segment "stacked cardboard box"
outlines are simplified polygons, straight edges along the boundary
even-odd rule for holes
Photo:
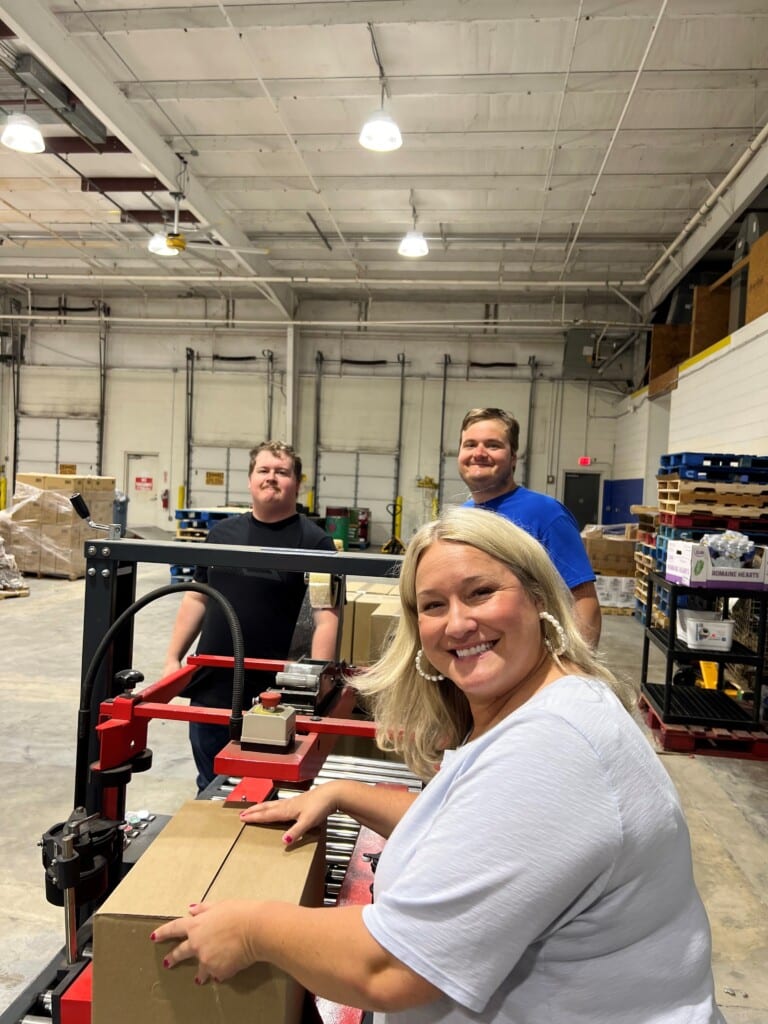
[[[379,657],[387,640],[390,626],[399,616],[400,605],[397,585],[378,582],[374,583],[348,579],[346,586],[346,603],[344,607],[340,659],[350,664],[361,666],[370,664]]]
[[[582,532],[582,538],[596,577],[596,588],[600,605],[605,610],[629,610],[634,608],[635,544],[634,530],[632,524],[617,526],[587,525]]]
[[[103,536],[89,527],[73,509],[70,500],[71,494],[80,493],[88,505],[92,520],[101,523],[112,523],[114,516],[115,477],[83,477],[54,474],[45,475],[20,473],[16,478],[12,507],[5,528],[5,541],[22,573],[64,577],[71,579],[82,577],[85,571],[84,545],[86,540]]]

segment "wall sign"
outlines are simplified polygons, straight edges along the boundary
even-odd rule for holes
[[[142,476],[135,478],[134,489],[137,491],[151,491],[154,489],[153,478],[151,477]]]

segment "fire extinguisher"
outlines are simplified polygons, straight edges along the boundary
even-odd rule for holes
[[[169,491],[167,488],[162,491],[161,496],[161,501],[162,509],[168,510],[169,506]]]

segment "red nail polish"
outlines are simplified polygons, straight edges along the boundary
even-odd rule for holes
[[[201,979],[197,977],[195,977],[194,981],[196,985],[201,985],[202,983]]]
[[[192,903],[188,905],[190,909],[195,907],[199,904],[195,903]]]
[[[155,940],[156,942],[156,934],[154,931],[150,936],[150,940],[154,942]]]
[[[284,842],[287,844],[291,844],[293,841],[293,837],[289,835],[288,835],[284,837]]]
[[[166,968],[170,968],[170,962],[167,958],[163,960],[163,967]]]

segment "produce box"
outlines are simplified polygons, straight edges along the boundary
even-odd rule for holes
[[[665,577],[668,581],[694,587],[722,588],[731,586],[737,589],[764,589],[766,585],[766,552],[764,547],[755,546],[755,554],[750,566],[735,566],[728,564],[718,564],[718,560],[711,557],[709,549],[706,545],[690,541],[670,540],[668,544]]]

